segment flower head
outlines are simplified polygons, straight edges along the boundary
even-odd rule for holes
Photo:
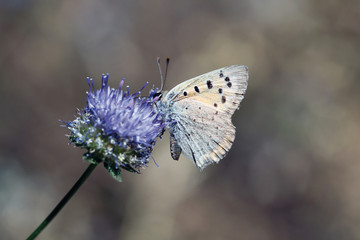
[[[108,84],[109,75],[102,75],[102,85],[99,90],[95,90],[93,80],[88,78],[88,82],[90,90],[87,94],[87,105],[82,111],[78,111],[78,117],[73,121],[65,123],[71,133],[68,137],[76,146],[88,150],[84,155],[84,159],[92,163],[96,163],[103,162],[105,167],[116,179],[121,180],[121,168],[133,172],[137,172],[149,162],[149,158],[157,137],[161,136],[164,130],[164,124],[162,120],[162,116],[154,110],[154,102],[158,100],[156,96],[157,89],[152,89],[148,97],[141,97],[140,94],[147,84],[139,91],[133,94],[129,94],[129,86],[125,91],[121,90],[125,79],[121,81],[118,89],[110,88]]]

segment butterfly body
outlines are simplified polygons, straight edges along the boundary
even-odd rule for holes
[[[178,160],[182,151],[198,168],[202,169],[213,163],[217,163],[224,157],[231,147],[235,137],[235,126],[231,123],[231,118],[234,112],[239,106],[247,87],[248,75],[248,71],[246,66],[241,66],[236,65],[225,67],[199,76],[186,81],[178,85],[171,90],[163,97],[158,105],[158,109],[163,115],[166,126],[170,133],[170,147],[172,158]]]

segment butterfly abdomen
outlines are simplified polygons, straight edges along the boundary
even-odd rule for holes
[[[181,147],[177,144],[177,141],[173,133],[170,133],[170,149],[171,155],[174,160],[178,160],[182,151]]]

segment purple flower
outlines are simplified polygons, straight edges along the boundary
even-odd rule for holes
[[[76,146],[88,150],[84,155],[84,159],[92,163],[96,163],[103,162],[105,167],[116,179],[121,181],[121,168],[133,172],[137,172],[149,162],[150,155],[155,144],[156,138],[161,136],[164,130],[164,124],[162,120],[162,116],[154,110],[154,103],[159,99],[156,96],[157,89],[151,89],[150,93],[148,97],[141,97],[140,93],[147,85],[147,84],[139,91],[130,95],[129,91],[129,87],[123,92],[122,87],[125,80],[121,80],[119,89],[110,88],[108,85],[108,79],[109,75],[102,75],[102,85],[99,90],[95,90],[93,80],[88,78],[88,82],[90,90],[87,94],[87,105],[82,111],[78,111],[79,116],[73,121],[65,123],[71,133],[68,137]]]

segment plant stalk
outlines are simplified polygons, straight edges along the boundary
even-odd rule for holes
[[[78,180],[68,192],[57,205],[52,211],[45,219],[32,233],[27,239],[28,240],[32,240],[36,238],[42,231],[53,219],[60,211],[72,197],[93,171],[97,165],[98,164],[90,164],[88,167]]]

